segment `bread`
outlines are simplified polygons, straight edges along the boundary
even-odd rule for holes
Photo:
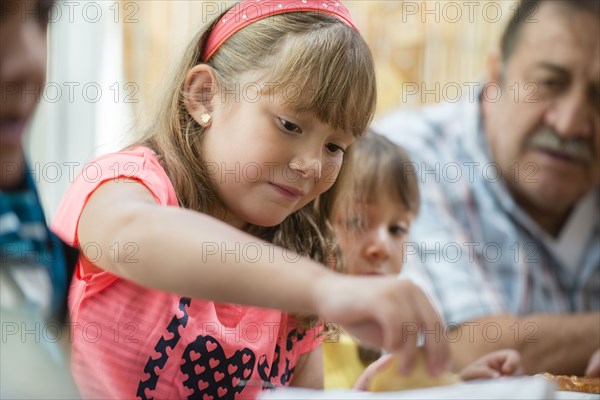
[[[378,372],[372,379],[369,386],[369,390],[373,392],[394,391],[422,388],[437,386],[450,385],[461,381],[458,375],[448,372],[443,373],[435,377],[431,376],[426,365],[426,357],[424,351],[420,350],[411,372],[405,376],[400,375],[398,358],[394,356],[392,361]]]
[[[589,377],[584,377],[560,375],[555,375],[548,373],[544,373],[543,377],[555,383],[560,391],[569,391],[591,393],[600,394],[600,377],[591,378]]]

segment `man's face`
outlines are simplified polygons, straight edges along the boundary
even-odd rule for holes
[[[600,183],[600,31],[597,17],[567,8],[559,3],[549,1],[543,4],[534,17],[538,22],[525,23],[520,32],[513,54],[501,69],[499,80],[503,95],[495,102],[484,98],[482,103],[486,132],[491,148],[492,158],[501,167],[504,179],[517,202],[527,211],[536,210],[551,215],[564,217],[575,202]],[[495,94],[490,94],[487,99],[494,98]]]

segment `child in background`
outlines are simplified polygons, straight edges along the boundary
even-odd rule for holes
[[[142,139],[124,151],[100,157],[83,169],[67,192],[55,216],[53,227],[66,239],[82,249],[71,288],[69,305],[74,324],[73,371],[84,398],[256,398],[262,389],[287,385],[323,387],[320,326],[312,324],[314,314],[339,323],[369,344],[409,356],[416,351],[416,340],[402,340],[401,321],[423,323],[431,328],[441,322],[436,311],[416,285],[389,277],[356,278],[335,273],[322,266],[331,259],[332,230],[329,214],[340,186],[344,154],[357,136],[363,135],[374,111],[376,94],[373,63],[368,47],[355,28],[347,10],[337,1],[320,0],[276,1],[243,0],[216,19],[191,42],[153,123]],[[448,362],[448,346],[443,342],[428,344],[430,371],[440,374]]]
[[[365,137],[358,139],[353,147],[351,164],[355,166],[351,174],[348,195],[341,200],[336,208],[335,231],[345,262],[338,264],[338,269],[351,275],[370,276],[396,276],[400,273],[405,257],[405,243],[412,220],[417,216],[419,209],[419,191],[416,176],[410,168],[412,164],[406,152],[383,136],[370,132]],[[325,342],[323,347],[325,380],[325,388],[355,388],[365,390],[368,386],[368,379],[383,365],[389,357],[382,358],[361,377],[366,367],[380,358],[382,352],[362,346],[342,332],[336,340]],[[460,375],[462,379],[490,378],[495,376],[521,374],[522,369],[518,352],[511,350],[503,350],[486,355],[464,369]]]
[[[0,355],[0,398],[70,398],[78,397],[68,369],[68,329],[62,329],[67,315],[67,293],[71,274],[77,258],[77,252],[66,245],[48,229],[35,184],[35,178],[27,166],[24,153],[24,134],[32,118],[45,81],[46,61],[46,36],[49,12],[53,1],[1,1],[0,6],[0,82],[1,86],[0,123],[0,318],[2,329],[2,340]]]

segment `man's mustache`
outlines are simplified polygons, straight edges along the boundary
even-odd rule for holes
[[[574,159],[579,162],[589,164],[593,162],[594,156],[591,146],[588,140],[579,138],[563,138],[553,129],[545,126],[535,133],[530,139],[528,143],[528,148],[539,148],[563,155],[563,156]]]

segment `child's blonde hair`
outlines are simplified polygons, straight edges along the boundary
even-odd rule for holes
[[[365,136],[358,139],[354,144],[351,163],[354,167],[349,174],[349,183],[340,202],[335,209],[335,213],[343,216],[342,220],[349,221],[349,216],[356,216],[357,211],[355,208],[357,204],[376,204],[385,200],[393,202],[414,216],[419,213],[420,196],[417,177],[412,163],[408,154],[405,149],[373,131],[369,130]],[[365,367],[378,359],[382,354],[381,350],[368,347],[358,344],[357,349],[359,359]],[[326,330],[330,336],[339,332],[338,327],[334,324],[326,324]],[[346,272],[347,263],[343,259],[335,265],[338,272]],[[360,235],[357,231],[351,230],[351,234]]]
[[[358,205],[363,204],[378,204],[385,200],[391,202],[414,216],[419,212],[420,197],[416,173],[408,154],[403,148],[371,130],[369,130],[365,136],[357,139],[353,146],[349,162],[354,167],[349,170],[346,184],[343,192],[335,206],[334,213],[342,227],[351,235],[360,235],[364,216],[359,214],[363,211]],[[335,264],[335,269],[340,272],[347,272],[347,261],[340,257]],[[360,222],[357,226],[356,221]]]
[[[299,94],[288,102],[297,112],[311,111],[321,120],[336,129],[341,128],[357,137],[362,135],[372,118],[375,109],[376,87],[372,57],[367,44],[355,30],[337,18],[319,12],[298,12],[271,16],[253,23],[233,35],[221,45],[206,63],[214,69],[219,87],[232,87],[244,73],[256,71],[266,81],[292,85]],[[196,65],[203,63],[202,54],[207,39],[221,15],[196,35],[186,50],[185,55],[172,80],[164,101],[150,127],[137,143],[148,146],[156,152],[171,179],[182,207],[219,216],[225,211],[212,182],[209,170],[203,158],[202,143],[204,128],[194,120],[185,107],[184,81],[189,70]],[[331,259],[333,249],[328,245],[334,241],[329,219],[345,170],[343,165],[337,181],[330,190],[284,220],[280,225],[273,227],[248,226],[245,230],[261,238],[324,263]]]
[[[414,215],[418,214],[420,201],[418,182],[414,167],[406,150],[383,136],[369,130],[367,134],[355,142],[352,158],[352,163],[359,166],[351,171],[353,190],[348,198],[362,203],[376,203],[384,199],[388,199],[399,204],[407,211]]]

